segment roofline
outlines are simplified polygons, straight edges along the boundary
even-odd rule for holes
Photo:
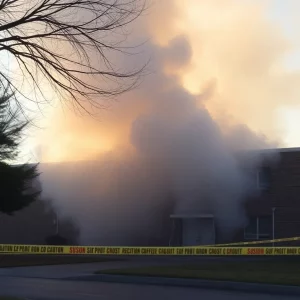
[[[288,147],[286,148],[270,148],[264,149],[242,150],[235,152],[238,153],[249,153],[253,152],[262,153],[281,153],[296,152],[300,152],[300,147]],[[78,160],[76,161],[65,161],[53,162],[49,162],[25,163],[25,165],[33,166],[34,165],[38,165],[40,164],[44,166],[47,165],[52,165],[50,166],[57,165],[66,164],[85,163],[89,162],[91,163],[95,161],[96,160]],[[14,164],[17,166],[24,165],[22,164]]]
[[[286,152],[300,152],[300,147],[290,147],[288,148],[280,148],[266,149],[261,150],[263,151],[271,151]]]
[[[196,219],[209,218],[214,218],[214,215],[212,214],[173,214],[169,216],[171,217],[169,218],[174,219],[194,219],[198,218]]]
[[[252,149],[246,150],[237,151],[237,153],[255,153],[281,153],[296,152],[300,152],[300,147],[290,147],[288,148],[272,148],[260,149],[256,149],[250,150]]]

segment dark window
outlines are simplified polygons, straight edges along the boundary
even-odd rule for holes
[[[250,217],[248,221],[248,223],[244,230],[244,238],[247,239],[264,239],[269,238],[271,237],[272,227],[272,216],[262,216],[258,217]]]
[[[252,238],[250,237],[256,238],[257,232],[257,219],[256,217],[252,217],[250,218],[249,218],[247,226],[245,228],[245,238],[247,235],[247,238]]]
[[[272,231],[272,217],[270,216],[262,216],[264,217],[259,217],[259,234],[261,235],[270,236],[270,234]]]
[[[257,184],[259,189],[266,190],[270,188],[271,184],[271,172],[270,168],[264,167],[259,170],[257,176]]]

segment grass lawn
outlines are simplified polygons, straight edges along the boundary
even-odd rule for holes
[[[8,267],[29,266],[46,265],[69,264],[83,263],[100,262],[113,261],[118,260],[110,257],[88,256],[78,256],[56,255],[0,255],[0,267]]]
[[[115,269],[96,272],[96,273],[101,274],[129,275],[140,276],[150,276],[176,278],[186,278],[201,279],[220,280],[262,283],[274,284],[293,285],[300,286],[300,259],[288,260],[271,260],[265,261],[261,260],[257,261],[222,261],[206,262],[191,264],[192,263],[187,264],[167,266],[144,267],[127,269]]]

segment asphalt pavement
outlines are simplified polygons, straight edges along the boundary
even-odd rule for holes
[[[103,300],[107,299],[112,300],[139,300],[166,299],[177,300],[181,299],[188,300],[196,299],[211,300],[278,300],[282,299],[293,300],[299,299],[299,297],[288,297],[264,294],[246,293],[232,292],[216,290],[209,290],[193,288],[186,288],[140,285],[112,283],[69,281],[46,279],[12,277],[0,276],[0,291],[2,295],[20,297],[24,297],[29,300],[79,300],[98,299]]]
[[[0,296],[6,295],[25,298],[27,300],[71,300],[106,299],[116,300],[125,299],[141,299],[145,300],[156,299],[170,299],[174,300],[179,299],[202,299],[206,300],[217,299],[228,300],[226,299],[253,300],[270,300],[289,299],[287,300],[299,299],[299,297],[253,293],[246,293],[234,291],[225,291],[218,289],[195,288],[172,286],[136,284],[128,283],[83,281],[79,280],[70,280],[70,277],[84,276],[92,274],[96,271],[106,269],[134,267],[149,265],[155,265],[170,264],[170,260],[153,259],[151,260],[135,260],[115,261],[96,263],[65,265],[39,266],[27,267],[0,268]],[[179,263],[174,260],[173,263]]]
[[[89,263],[68,264],[58,265],[33,266],[21,267],[0,268],[0,276],[23,277],[57,279],[72,277],[81,276],[92,274],[96,271],[101,270],[109,269],[130,268],[134,267],[155,266],[169,265],[180,264],[187,262],[195,262],[215,260],[217,258],[209,258],[194,260],[188,257],[179,259],[175,257],[146,257],[142,258],[138,257],[129,257],[124,260]]]

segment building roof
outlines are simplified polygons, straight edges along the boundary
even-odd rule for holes
[[[172,214],[171,216],[170,214],[170,218],[175,219],[175,218],[180,219],[185,219],[189,218],[189,219],[193,218],[191,219],[207,218],[214,218],[214,215],[212,214]]]
[[[282,152],[300,152],[300,147],[293,147],[289,148],[277,148],[277,151]],[[267,148],[266,150],[268,150]]]
[[[300,147],[291,147],[289,148],[272,148],[260,149],[256,149],[250,150],[252,149],[241,151],[244,152],[255,152],[272,153],[276,152],[275,153],[294,152],[300,152]]]

